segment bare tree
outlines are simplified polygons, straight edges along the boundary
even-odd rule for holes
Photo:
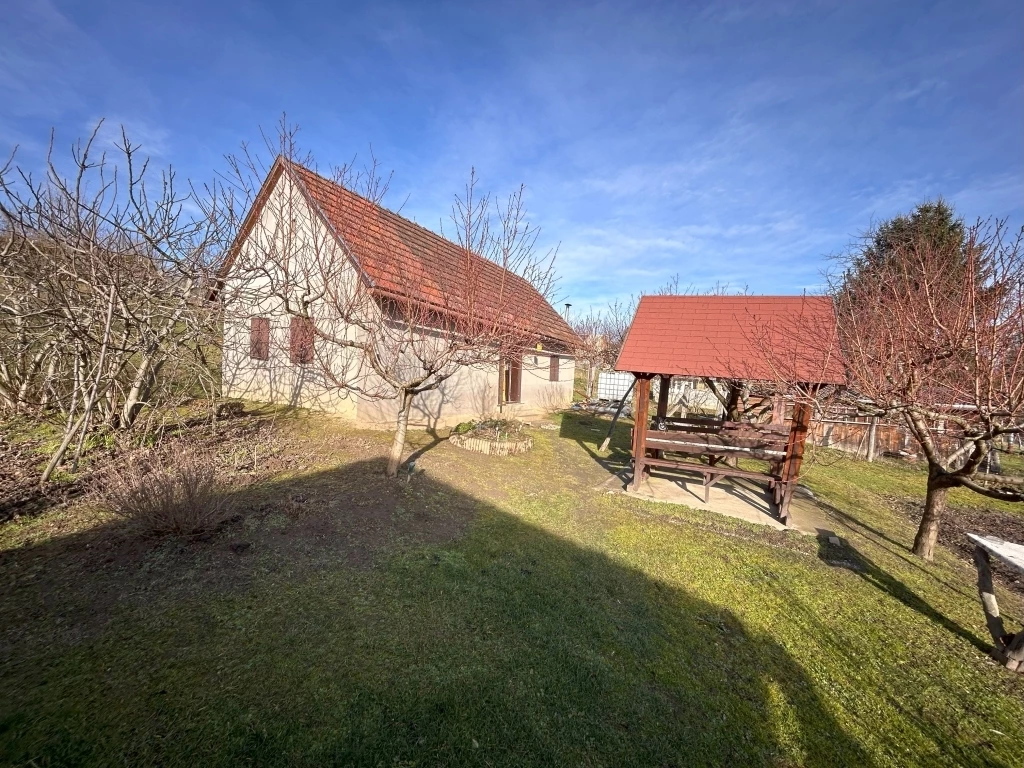
[[[1024,488],[1013,482],[979,474],[979,469],[999,442],[1024,431],[1024,256],[1021,232],[1010,232],[1004,222],[980,221],[968,228],[936,208],[942,203],[921,205],[913,216],[872,228],[855,248],[838,258],[840,269],[828,279],[836,316],[836,328],[811,327],[801,320],[798,328],[771,329],[760,342],[784,382],[797,363],[771,354],[770,333],[801,333],[803,364],[814,357],[822,367],[835,364],[834,349],[842,351],[849,387],[817,392],[819,408],[829,400],[859,414],[902,421],[919,446],[928,466],[925,506],[912,551],[926,560],[932,560],[949,489],[965,488],[989,498],[1015,502],[1024,501]]]
[[[354,394],[369,400],[395,401],[395,431],[386,472],[396,476],[403,454],[411,411],[416,397],[438,389],[463,368],[497,368],[501,382],[503,360],[538,343],[536,320],[548,306],[544,297],[554,291],[553,251],[539,256],[535,249],[538,230],[527,223],[522,187],[503,202],[479,193],[475,173],[454,203],[450,221],[451,241],[439,241],[380,205],[389,187],[374,161],[357,171],[351,164],[330,172],[330,179],[316,173],[312,157],[298,154],[294,130],[282,123],[278,137],[268,144],[278,154],[260,191],[253,182],[264,170],[255,153],[246,152],[231,162],[236,186],[251,200],[262,199],[259,215],[240,225],[243,234],[235,248],[225,300],[227,309],[281,311],[297,320],[301,358],[320,384],[342,397]],[[396,227],[414,227],[405,238],[425,242],[425,252],[411,259],[406,241],[392,236]],[[337,220],[324,211],[327,198],[344,220],[345,237],[338,236]],[[433,260],[438,254],[450,268],[439,274]],[[336,186],[348,191],[338,196]],[[294,332],[288,344],[296,345]]]
[[[220,250],[215,230],[204,217],[189,214],[192,191],[178,192],[172,169],[155,174],[123,131],[119,145],[105,152],[98,147],[99,124],[88,140],[73,145],[69,173],[62,173],[51,146],[43,176],[38,179],[11,158],[0,170],[0,381],[0,404],[4,409],[50,415],[64,422],[64,435],[42,477],[45,483],[74,444],[76,463],[91,428],[126,429],[134,424],[143,408],[163,402],[169,393],[193,395],[192,386],[198,378],[210,389],[210,371],[202,362],[202,348],[212,340],[213,315],[202,294]]]
[[[592,309],[586,314],[572,319],[570,323],[579,340],[573,351],[573,356],[587,365],[587,381],[586,396],[590,398],[594,397],[599,372],[614,365],[620,351],[636,309],[637,300],[632,296],[627,303],[618,299],[611,302],[603,309]]]
[[[1004,222],[979,222],[965,229],[963,239],[938,239],[923,232],[894,243],[885,260],[865,265],[855,263],[833,286],[842,345],[849,365],[851,387],[862,410],[875,416],[901,418],[921,448],[929,468],[925,508],[914,545],[915,554],[932,559],[949,488],[963,487],[993,499],[1024,501],[1020,487],[995,484],[978,478],[978,470],[998,439],[1024,430],[1024,253],[1021,249],[1021,233],[1009,233]]]

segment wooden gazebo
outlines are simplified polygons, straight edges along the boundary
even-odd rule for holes
[[[835,317],[831,300],[825,297],[687,296],[643,296],[614,369],[636,376],[637,406],[632,446],[633,490],[639,490],[645,473],[653,466],[695,472],[704,476],[705,501],[713,484],[727,476],[766,482],[773,495],[783,524],[788,522],[790,501],[798,480],[816,392],[824,385],[844,385],[844,369],[835,339]],[[778,403],[770,425],[714,419],[668,417],[669,385],[672,376],[772,383],[791,392],[794,407],[788,425]],[[767,460],[768,472],[757,472],[726,465],[723,461],[731,456]],[[651,383],[656,376],[661,380],[656,416],[649,419]]]

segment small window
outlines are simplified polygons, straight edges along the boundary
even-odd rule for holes
[[[268,318],[264,317],[252,317],[250,320],[250,358],[257,360],[269,360],[270,333],[270,322]]]
[[[290,330],[290,361],[294,364],[308,364],[313,362],[315,329],[311,319],[292,316]]]
[[[554,382],[559,381],[559,357],[556,355],[551,355],[549,362],[549,381]]]
[[[504,402],[509,403],[517,403],[521,401],[521,392],[522,360],[509,360],[505,362],[503,387],[504,393]]]

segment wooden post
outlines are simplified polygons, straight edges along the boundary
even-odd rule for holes
[[[669,388],[671,377],[663,375],[659,377],[659,396],[657,406],[657,415],[660,420],[667,416],[669,400]],[[659,450],[653,450],[654,457],[659,459],[663,458],[663,451]]]
[[[626,402],[633,390],[636,384],[636,378],[629,388],[619,403],[609,427],[609,430],[599,449],[602,452],[608,449],[616,424],[620,416]]]
[[[793,409],[792,422],[786,453],[786,459],[783,465],[782,473],[783,490],[779,507],[780,520],[788,526],[789,510],[790,502],[798,481],[805,447],[806,438],[813,410],[812,402],[807,398],[797,398]]]
[[[771,424],[776,425],[783,425],[785,422],[785,399],[780,395],[776,395],[773,399]]]
[[[671,377],[663,375],[660,378],[659,397],[657,407],[657,416],[664,419],[667,415],[669,400],[669,390]]]
[[[1024,631],[1013,635],[1006,632],[995,595],[990,566],[990,557],[987,551],[977,544],[972,555],[977,568],[978,576],[977,586],[986,620],[986,624],[993,641],[992,657],[1008,669],[1024,673]]]
[[[981,547],[976,545],[973,553],[973,557],[978,573],[977,587],[985,615],[987,627],[995,645],[1001,647],[1005,641],[1006,632],[994,592],[993,582],[989,563],[990,559],[988,553]]]
[[[646,454],[646,441],[649,424],[649,407],[651,383],[651,374],[635,374],[637,381],[637,395],[636,410],[634,414],[634,438],[633,447],[634,473],[632,487],[633,491],[639,491],[644,471]]]
[[[503,407],[505,399],[504,380],[505,366],[504,357],[500,357],[498,364],[498,396],[497,400],[498,412],[499,414],[503,412]]]
[[[866,460],[869,462],[874,462],[876,451],[878,416],[873,416],[870,420],[868,431],[868,441],[866,453]]]

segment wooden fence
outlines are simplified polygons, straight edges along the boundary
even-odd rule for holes
[[[917,447],[904,427],[871,419],[866,417],[857,419],[825,419],[813,421],[808,436],[809,441],[817,446],[837,449],[860,458],[871,459],[889,452],[905,451],[916,455]]]

